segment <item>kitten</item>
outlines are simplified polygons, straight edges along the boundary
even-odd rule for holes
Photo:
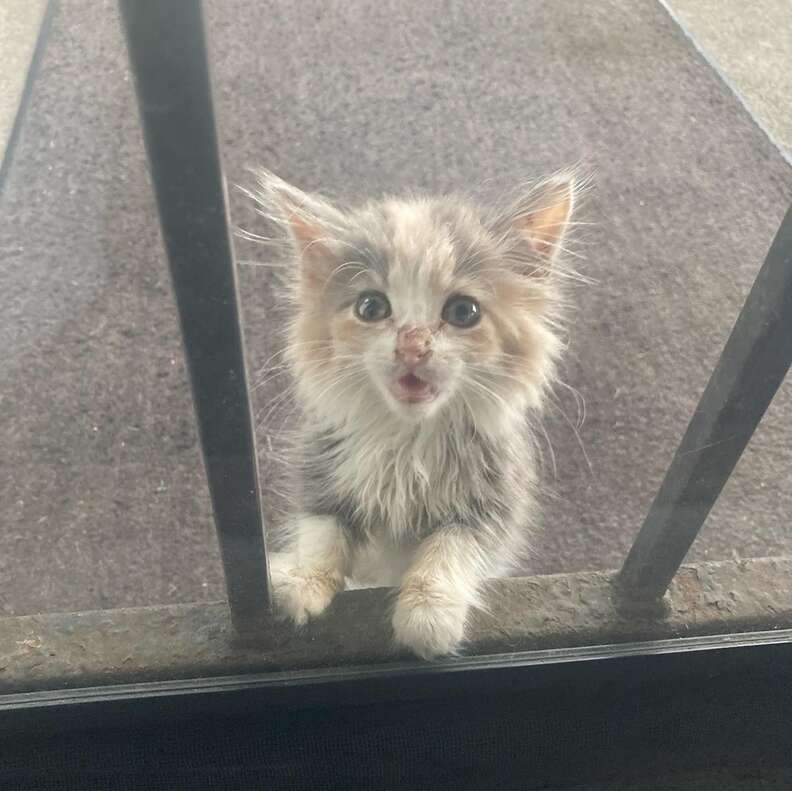
[[[255,197],[266,215],[288,233],[293,257],[292,319],[287,350],[302,414],[294,465],[295,501],[288,551],[272,557],[272,577],[277,605],[299,625],[321,614],[345,584],[399,586],[392,621],[396,641],[424,659],[456,652],[463,641],[470,607],[480,606],[485,580],[508,573],[524,550],[529,527],[536,519],[536,466],[530,416],[539,412],[562,345],[557,329],[562,300],[557,255],[569,223],[578,186],[573,174],[554,176],[528,189],[504,211],[487,210],[457,197],[386,199],[344,209],[261,171]]]

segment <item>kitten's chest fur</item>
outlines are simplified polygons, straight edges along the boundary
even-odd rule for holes
[[[408,535],[418,537],[427,532],[432,522],[442,521],[448,513],[450,504],[458,500],[465,481],[471,482],[472,474],[470,454],[460,454],[452,438],[416,432],[376,444],[360,436],[347,437],[331,475],[332,485],[342,497],[355,502],[359,526],[368,534],[382,532],[396,540]]]
[[[467,424],[442,424],[429,429],[417,426],[390,433],[386,427],[354,432],[326,431],[316,433],[310,441],[304,471],[303,491],[308,509],[338,515],[354,539],[361,541],[385,540],[398,544],[417,540],[448,524],[479,522],[484,519],[502,520],[506,509],[514,448],[503,447],[479,435]],[[515,435],[510,442],[517,446],[521,440]]]

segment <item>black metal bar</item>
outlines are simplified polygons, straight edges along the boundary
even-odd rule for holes
[[[270,602],[257,466],[238,305],[236,276],[227,220],[226,198],[215,126],[201,0],[120,0],[130,58],[136,81],[141,120],[178,309],[206,469],[225,572],[229,602],[235,627],[246,632],[257,628],[268,611]]]
[[[43,14],[33,53],[29,65],[21,96],[7,140],[4,151],[0,152],[0,195],[2,195],[13,164],[20,135],[26,119],[31,98],[42,60],[48,44],[53,19],[56,12],[56,0],[48,0]]]
[[[786,374],[792,360],[792,207],[785,216],[667,473],[653,504],[621,570],[620,581],[626,593],[639,599],[657,599],[662,597]]]

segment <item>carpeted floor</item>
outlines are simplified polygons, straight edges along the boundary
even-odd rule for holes
[[[209,5],[219,121],[230,182],[245,181],[247,165],[264,164],[301,186],[350,197],[409,189],[508,189],[519,175],[541,174],[582,159],[596,170],[597,189],[585,209],[584,270],[597,284],[579,289],[564,380],[586,398],[586,418],[578,439],[566,419],[552,411],[547,422],[558,470],[547,464],[547,482],[554,490],[528,571],[534,573],[613,567],[620,563],[640,523],[792,194],[791,169],[657,2],[613,0],[590,3],[374,2],[363,0],[340,4],[216,0]],[[11,614],[197,600],[222,596],[222,579],[177,329],[115,3],[60,0],[0,202],[0,613]],[[787,385],[777,398],[693,550],[694,559],[711,559],[791,553],[792,392]],[[273,351],[268,269],[244,265],[241,278],[252,369],[258,370]],[[231,203],[235,221],[250,226],[254,216],[236,193]],[[573,424],[578,418],[574,397],[559,387],[559,402]],[[258,414],[269,412],[272,389],[260,388],[254,397]],[[247,244],[238,248],[242,260],[262,260],[262,252]]]

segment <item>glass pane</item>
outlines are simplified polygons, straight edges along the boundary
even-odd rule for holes
[[[219,551],[129,64],[116,7],[67,1],[52,6],[26,92],[11,115],[0,188],[0,343],[5,351],[0,398],[0,611],[7,616],[105,611],[35,622],[3,618],[0,635],[13,646],[14,690],[47,685],[31,675],[42,650],[54,685],[81,686],[78,666],[47,646],[72,631],[125,624],[132,651],[122,641],[92,648],[93,676],[117,681],[380,662],[422,656],[595,646],[618,654],[619,642],[791,626],[789,590],[777,584],[792,548],[789,529],[790,393],[782,388],[687,559],[696,566],[671,593],[671,609],[637,625],[615,609],[611,583],[635,539],[792,196],[787,123],[746,76],[737,52],[775,35],[791,21],[762,19],[761,35],[721,37],[711,31],[748,25],[748,9],[717,16],[674,0],[672,17],[661,4],[532,4],[495,11],[486,3],[331,4],[216,0],[205,3],[217,116],[235,243],[267,532],[280,608],[309,623],[303,630],[273,618],[259,646],[239,648],[230,630]],[[706,594],[698,575],[719,589],[736,591],[739,615]],[[269,198],[256,204],[258,166],[294,186],[264,179]],[[384,195],[408,197],[364,212],[348,209]],[[297,520],[305,528],[298,550],[283,529]],[[32,49],[16,65],[18,100]],[[312,350],[335,358],[322,373]],[[470,196],[428,203],[409,196]],[[301,495],[288,487],[302,468]],[[384,585],[397,591],[340,592]],[[735,563],[768,556],[776,565]],[[494,210],[510,194],[518,202]]]
[[[223,595],[220,567],[176,317],[141,137],[134,93],[118,21],[111,5],[63,3],[56,8],[27,103],[2,186],[0,305],[3,356],[0,420],[0,498],[3,526],[0,530],[0,609],[8,615],[116,608],[215,599]]]
[[[592,282],[573,282],[563,363],[534,430],[539,447],[542,514],[518,573],[549,574],[618,569],[636,536],[788,204],[792,179],[787,161],[663,7],[554,5],[534,7],[518,15],[492,15],[484,5],[465,4],[440,15],[431,7],[382,7],[364,15],[354,4],[323,13],[279,7],[262,27],[259,12],[244,4],[214,8],[228,177],[249,186],[256,183],[242,167],[259,163],[308,193],[319,192],[356,204],[381,195],[471,193],[485,201],[513,190],[522,178],[540,178],[581,161],[583,173],[594,172],[594,186],[578,209],[561,260]],[[787,463],[789,394],[783,390],[689,558],[696,561],[788,554],[792,535],[785,527],[790,495],[784,484]],[[274,303],[285,293],[270,265],[279,257],[264,245],[241,242],[240,257],[263,265],[245,267],[243,297],[254,381],[254,404],[263,426],[262,458],[272,465],[283,419],[302,414],[285,371],[280,333],[301,307],[274,321]],[[249,199],[237,194],[233,214],[245,228],[269,236],[274,227],[254,217]],[[240,48],[222,44],[222,34],[241,23],[255,30],[261,46]],[[266,89],[245,78],[252,73],[267,74]],[[443,487],[441,471],[432,484]]]

